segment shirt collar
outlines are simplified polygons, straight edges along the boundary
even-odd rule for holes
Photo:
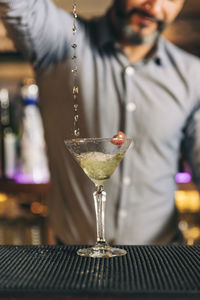
[[[165,64],[166,55],[165,54],[165,43],[166,43],[164,38],[161,36],[160,36],[151,55],[150,56],[147,60],[153,60],[156,64],[160,66]]]

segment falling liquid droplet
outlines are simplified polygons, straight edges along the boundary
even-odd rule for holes
[[[75,48],[73,49],[77,48],[77,44],[73,43],[75,44],[72,44],[72,48]]]
[[[77,115],[75,115],[74,118],[75,121],[77,122],[79,118],[79,116]]]
[[[77,138],[80,134],[80,129],[79,128],[74,130],[74,134]]]
[[[73,93],[74,95],[78,95],[79,93],[79,88],[76,86],[74,86],[73,89]]]
[[[72,73],[77,73],[78,69],[76,66],[73,70],[72,68]]]

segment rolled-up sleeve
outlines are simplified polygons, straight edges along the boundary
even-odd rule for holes
[[[9,35],[14,42],[17,49],[21,51],[28,60],[32,63],[35,68],[44,68],[53,63],[60,61],[69,55],[70,47],[69,48],[72,38],[72,31],[73,19],[71,15],[63,10],[55,6],[51,0],[0,0],[0,15],[8,31]]]

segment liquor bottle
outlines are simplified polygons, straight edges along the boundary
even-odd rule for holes
[[[20,139],[20,171],[15,178],[17,182],[24,183],[41,183],[48,182],[50,177],[49,173],[48,162],[46,151],[46,147],[44,137],[43,126],[40,113],[38,106],[38,102],[39,98],[38,93],[38,88],[36,84],[32,82],[25,82],[21,90],[23,106],[22,131]]]
[[[8,90],[6,89],[1,89],[0,92],[0,110],[1,132],[1,178],[13,179],[15,175],[16,167],[16,136],[12,130],[10,114],[10,104]]]

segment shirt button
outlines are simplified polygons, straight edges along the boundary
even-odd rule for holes
[[[133,76],[135,72],[135,69],[131,66],[127,66],[125,69],[125,74],[129,76]]]
[[[119,212],[119,216],[123,218],[127,217],[128,213],[127,214],[127,210],[123,209],[122,208]]]
[[[130,102],[126,104],[126,110],[130,112],[132,112],[136,110],[136,104],[132,102]]]
[[[127,176],[123,178],[123,184],[128,186],[129,185],[131,184],[131,178]]]

